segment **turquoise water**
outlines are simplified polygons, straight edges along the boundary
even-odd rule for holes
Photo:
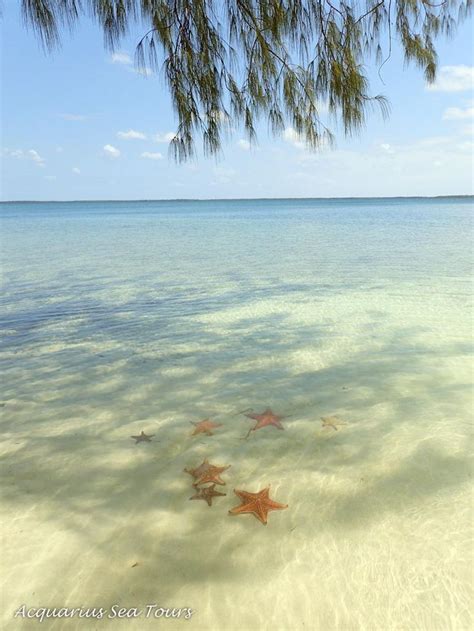
[[[469,463],[472,440],[471,346],[472,200],[468,198],[430,199],[181,201],[2,204],[2,445],[0,449],[6,512],[2,608],[11,628],[29,628],[34,621],[13,616],[17,607],[137,607],[142,611],[137,620],[50,619],[48,628],[148,628],[158,623],[143,612],[146,604],[193,609],[192,618],[161,621],[172,628],[233,629],[469,629],[472,623],[472,470]],[[197,467],[207,456],[212,463],[232,465],[213,505],[187,499],[194,493],[184,467]],[[251,515],[228,516],[228,510],[239,503],[233,488],[255,492],[271,484],[271,497],[289,507],[269,514],[266,528]],[[268,407],[284,417],[285,432],[267,426],[243,439],[253,423],[240,412],[249,408],[259,412]],[[208,417],[220,424],[212,436],[191,436],[192,423]],[[335,415],[344,422],[336,430],[323,426],[320,418]],[[134,444],[130,437],[144,431],[155,436],[150,443]]]

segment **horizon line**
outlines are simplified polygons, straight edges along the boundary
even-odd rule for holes
[[[223,201],[243,201],[266,200],[270,201],[287,200],[333,200],[374,199],[429,199],[452,198],[473,198],[474,194],[470,193],[464,194],[423,195],[417,195],[367,196],[352,196],[330,197],[313,197],[309,196],[301,197],[239,197],[217,198],[154,198],[116,199],[112,198],[102,199],[76,199],[42,200],[31,199],[23,200],[0,200],[0,204],[17,203],[27,204],[28,203],[79,203],[102,202],[181,202],[185,201],[190,202]]]

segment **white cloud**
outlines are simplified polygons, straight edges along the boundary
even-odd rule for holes
[[[174,132],[170,132],[162,133],[158,132],[153,138],[154,141],[158,143],[167,143],[171,142],[174,138],[176,134]]]
[[[146,139],[146,135],[144,133],[130,129],[129,131],[125,132],[119,131],[117,134],[118,137],[124,139],[137,139],[144,140]]]
[[[462,130],[462,134],[470,136],[471,135],[474,135],[474,124],[468,124],[470,125],[465,125]]]
[[[470,155],[471,156],[473,155],[474,147],[474,143],[471,141],[466,141],[459,143],[458,143],[455,148],[462,152],[464,152]]]
[[[304,149],[306,144],[302,141],[301,136],[297,133],[293,127],[287,127],[283,133],[283,139],[290,144],[300,149]]]
[[[108,144],[103,147],[103,151],[106,156],[113,158],[118,158],[121,154],[121,153],[118,149],[113,146],[109,144]]]
[[[326,114],[330,113],[329,112],[329,105],[328,101],[321,101],[318,103],[317,110],[319,115]]]
[[[45,167],[45,163],[44,159],[40,156],[36,150],[32,149],[31,149],[27,152],[26,156],[31,160],[38,166],[41,167]]]
[[[429,147],[427,148],[436,147],[440,147],[445,145],[449,145],[453,140],[451,136],[431,136],[433,137],[428,137],[420,139],[421,140],[416,141],[416,145],[420,147]]]
[[[221,123],[229,124],[230,120],[229,116],[225,111],[221,110],[215,110],[207,114],[203,113],[203,117],[208,119],[210,120],[214,120]]]
[[[149,76],[154,74],[153,70],[148,67],[144,66],[140,67],[134,67],[133,62],[131,57],[128,53],[124,52],[118,52],[112,54],[110,58],[111,62],[115,64],[119,64],[125,67],[128,71],[136,73],[145,76]]]
[[[227,184],[231,182],[235,177],[237,173],[233,168],[221,167],[216,167],[212,170],[216,178],[211,184]]]
[[[10,150],[6,149],[5,153],[11,157],[19,159],[25,159],[33,161],[38,167],[45,168],[45,160],[39,154],[36,150],[32,149],[25,151],[21,149],[14,150]]]
[[[54,175],[46,175],[45,174],[44,179],[51,181],[53,181],[57,179],[58,178]]]
[[[76,114],[64,113],[66,114],[61,114],[60,117],[68,121],[82,121],[86,120],[87,116],[80,114]]]
[[[386,143],[379,144],[381,149],[388,154],[392,154],[391,155],[395,153],[394,149],[392,148],[390,144]]]
[[[288,161],[286,156],[281,157],[280,178],[275,180],[274,189],[282,196],[290,196],[294,194],[301,196],[348,196],[433,195],[455,193],[469,193],[471,189],[472,154],[473,146],[465,137],[454,135],[421,138],[408,144],[394,144],[384,143],[388,148],[383,148],[379,142],[367,148],[343,149],[325,152],[323,156],[302,151],[293,162],[297,168],[290,167],[286,175],[283,167]],[[267,171],[268,187],[271,187],[271,176]]]
[[[78,167],[74,167],[73,169],[72,167],[72,172],[75,174],[79,175],[81,172],[79,168]]]
[[[307,150],[306,153],[310,152],[310,155],[314,155],[314,151],[309,147],[302,136],[296,132],[296,130],[292,127],[287,127],[283,133],[283,139],[288,143],[301,150]],[[325,136],[321,136],[317,148],[320,151],[328,148],[330,144],[328,140]]]
[[[124,65],[130,65],[132,64],[132,60],[129,54],[124,52],[119,52],[111,54],[111,59],[112,63],[116,63]]]
[[[473,89],[474,79],[474,66],[458,65],[456,66],[443,66],[439,71],[438,76],[435,82],[426,86],[426,89],[431,91],[454,92],[464,91]]]
[[[443,115],[443,120],[465,120],[469,119],[474,118],[474,107],[467,108],[463,109],[456,107],[451,107],[446,109]]]
[[[163,159],[163,155],[161,153],[157,152],[143,152],[141,155],[142,158],[153,160],[161,160]]]
[[[148,67],[144,66],[146,67],[142,67],[134,68],[133,71],[136,72],[136,73],[147,77],[153,75],[154,73],[152,69]]]
[[[239,139],[237,143],[237,146],[241,149],[245,151],[246,151],[250,150],[251,146],[250,142],[248,140],[244,139]]]

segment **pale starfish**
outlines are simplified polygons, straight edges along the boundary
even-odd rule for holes
[[[286,509],[288,505],[278,503],[269,498],[269,493],[270,487],[267,487],[257,493],[253,493],[241,490],[234,489],[234,493],[241,499],[241,505],[233,508],[229,512],[229,514],[234,514],[251,513],[265,525],[267,524],[267,516],[269,511]]]
[[[142,431],[140,435],[136,436],[131,436],[132,439],[135,439],[135,444],[137,444],[140,442],[151,442],[151,438],[155,435],[147,435]]]
[[[250,434],[250,433],[266,426],[272,425],[276,427],[281,430],[285,430],[281,423],[281,420],[286,417],[274,414],[270,408],[266,408],[261,414],[257,414],[253,412],[249,413],[245,413],[245,416],[252,419],[257,420],[257,424],[252,428],[250,428],[246,436],[246,439]]]
[[[213,485],[203,488],[199,488],[196,494],[189,498],[190,500],[201,499],[205,500],[207,502],[208,506],[212,506],[212,498],[219,496],[225,496],[226,494],[215,491],[215,484],[211,484]]]
[[[200,433],[204,433],[207,435],[213,435],[212,429],[223,426],[219,423],[215,423],[209,419],[205,419],[199,422],[195,422],[191,421],[192,424],[196,426],[192,434],[192,435],[196,435]]]
[[[211,465],[206,458],[201,465],[194,469],[189,469],[185,468],[184,471],[188,473],[195,478],[195,482],[192,485],[196,487],[203,484],[214,483],[214,484],[225,485],[225,482],[221,479],[220,474],[228,469],[231,465],[222,466]]]
[[[347,423],[341,419],[336,415],[330,415],[332,416],[321,417],[322,423],[322,428],[331,428],[338,432],[338,428],[347,425]]]

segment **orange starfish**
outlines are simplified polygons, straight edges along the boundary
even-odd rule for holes
[[[212,506],[212,498],[219,496],[225,496],[226,494],[215,491],[215,484],[208,487],[200,488],[196,494],[189,498],[191,500],[197,499],[201,499],[205,500],[208,504],[208,506]]]
[[[219,423],[215,423],[209,419],[205,419],[199,422],[195,422],[191,421],[192,424],[196,426],[192,434],[192,435],[196,435],[200,433],[204,433],[207,435],[213,435],[212,429],[223,426]]]
[[[194,469],[189,469],[185,468],[184,471],[195,477],[195,481],[192,485],[196,487],[203,484],[212,483],[221,485],[225,485],[225,482],[221,479],[220,474],[232,466],[228,465],[222,467],[210,464],[206,458],[201,465]]]
[[[230,514],[253,513],[265,526],[267,523],[267,515],[269,511],[286,509],[288,505],[277,503],[269,498],[269,491],[270,487],[267,487],[257,493],[254,493],[234,489],[234,493],[241,499],[241,505],[233,508],[228,512]]]
[[[269,425],[272,425],[276,427],[281,430],[285,430],[281,423],[281,420],[286,417],[274,414],[269,407],[260,414],[253,413],[246,413],[245,416],[252,419],[257,420],[257,424],[252,428],[250,428],[246,436],[246,439],[251,432]]]

